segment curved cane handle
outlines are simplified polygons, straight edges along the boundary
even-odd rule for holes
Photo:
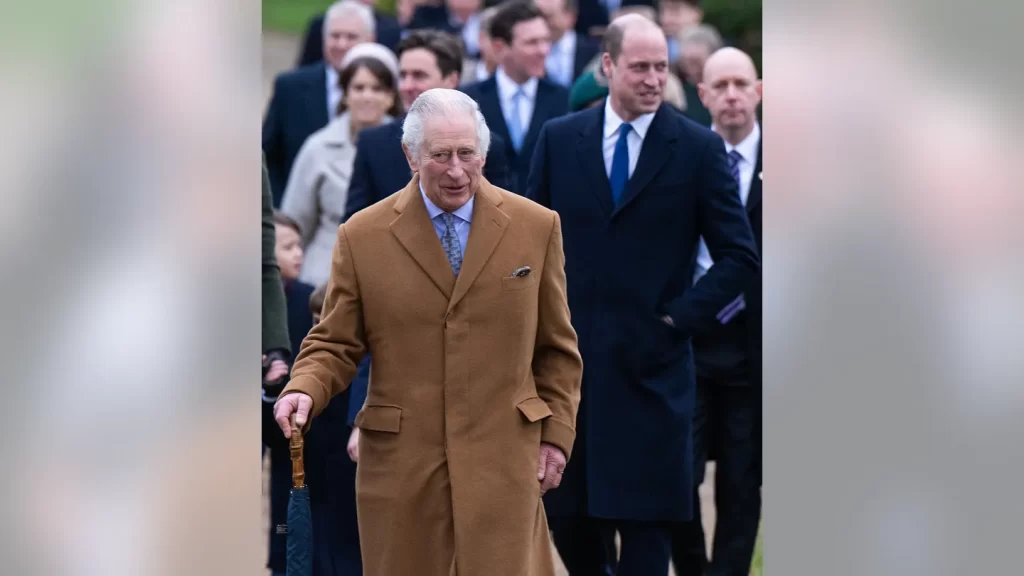
[[[294,488],[301,488],[305,487],[304,476],[304,470],[303,449],[304,445],[301,428],[295,424],[295,414],[292,414],[290,419],[291,429],[291,435],[289,443],[292,466],[292,479]]]

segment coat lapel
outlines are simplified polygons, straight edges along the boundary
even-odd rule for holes
[[[637,165],[628,181],[621,201],[613,213],[613,217],[618,214],[638,196],[660,171],[663,166],[675,153],[678,137],[675,132],[666,129],[667,125],[672,119],[665,116],[676,113],[669,109],[668,104],[662,104],[652,121],[647,134],[644,139]]]
[[[550,111],[554,104],[551,98],[556,97],[553,92],[552,87],[545,79],[538,80],[537,93],[534,108],[528,131],[524,137],[521,149],[522,151],[532,150],[535,145],[542,127],[546,120],[554,116]]]
[[[448,309],[449,313],[465,295],[481,272],[507,230],[510,219],[499,207],[502,202],[500,193],[484,180],[476,195],[469,235],[460,273],[455,283],[454,290],[450,300]]]
[[[609,217],[614,209],[612,202],[610,185],[605,167],[603,144],[604,106],[598,108],[599,112],[589,112],[592,116],[592,120],[581,130],[577,144],[577,152],[579,163],[590,184],[586,187],[594,193],[598,202]]]
[[[417,175],[404,189],[394,208],[400,214],[390,225],[390,230],[447,299],[451,298],[456,279],[435,231],[419,189],[419,179]]]
[[[487,118],[490,129],[500,135],[507,144],[510,150],[514,151],[511,144],[512,140],[505,120],[498,93],[496,80],[493,75],[480,86],[480,92],[481,96],[479,104],[481,108],[481,113]]]
[[[763,168],[762,163],[762,152],[763,132],[758,145],[757,159],[755,166],[753,178],[751,182],[746,208],[748,214],[752,213],[758,206],[761,202],[762,198],[762,179],[761,177]]]
[[[315,126],[314,131],[328,124],[330,120],[327,109],[328,104],[326,83],[327,81],[326,65],[321,67],[321,73],[315,76],[310,76],[310,80],[309,87],[306,91],[306,100],[307,116],[312,126]]]

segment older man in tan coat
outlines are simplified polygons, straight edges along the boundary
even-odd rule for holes
[[[286,430],[292,413],[300,426],[349,385],[365,352],[373,356],[367,402],[355,421],[362,431],[357,479],[357,501],[364,571],[367,576],[546,576],[555,574],[541,494],[557,486],[574,441],[582,368],[567,303],[560,223],[557,214],[515,194],[491,186],[481,175],[490,134],[475,102],[458,91],[437,89],[424,92],[412,106],[403,126],[403,146],[415,177],[405,189],[355,215],[339,229],[322,321],[304,340],[290,383],[275,406],[275,418]]]

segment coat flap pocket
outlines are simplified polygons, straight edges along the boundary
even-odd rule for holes
[[[518,403],[517,407],[530,422],[536,422],[544,418],[551,416],[552,412],[546,403],[538,397],[530,397]]]
[[[401,408],[397,406],[383,405],[365,405],[357,415],[354,422],[355,426],[361,429],[383,432],[398,433],[400,430]]]

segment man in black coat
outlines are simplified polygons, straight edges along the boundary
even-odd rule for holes
[[[699,508],[695,509],[693,522],[678,527],[673,537],[673,559],[678,573],[735,576],[749,574],[760,517],[761,420],[760,416],[761,364],[761,274],[756,274],[731,303],[719,311],[714,328],[695,338],[693,344],[697,374],[697,407],[694,425],[695,465],[694,495],[703,479],[704,464],[711,453],[716,461],[715,485],[716,521],[712,556],[709,564],[705,558],[705,540]],[[724,138],[730,170],[760,251],[762,215],[762,136],[755,112],[761,101],[761,84],[752,60],[736,48],[722,48],[707,60],[699,89],[702,100],[712,114],[714,130]],[[702,277],[717,265],[702,241],[696,260],[696,277]]]
[[[403,118],[399,118],[389,124],[364,131],[360,134],[346,206],[346,219],[360,210],[404,188],[411,177],[401,144]],[[454,88],[458,86],[463,62],[462,51],[457,39],[450,34],[429,30],[420,30],[412,32],[399,43],[400,82],[398,88],[406,110],[422,92],[435,88]],[[484,175],[492,184],[512,191],[511,177],[508,170],[503,139],[492,130],[491,143],[484,166]]]
[[[328,9],[323,30],[324,60],[277,76],[262,128],[262,145],[266,160],[275,207],[279,206],[296,156],[305,140],[335,117],[342,98],[339,76],[341,64],[349,49],[356,44],[375,41],[375,26],[372,10],[357,0],[341,0]]]
[[[544,496],[557,547],[572,574],[592,574],[600,558],[582,551],[574,534],[598,525],[613,526],[623,543],[617,574],[626,576],[668,573],[673,525],[690,520],[698,503],[693,500],[694,463],[691,430],[695,407],[695,378],[691,339],[719,323],[718,315],[747,285],[758,269],[756,245],[719,136],[683,117],[661,100],[668,73],[667,43],[659,27],[640,15],[626,15],[611,23],[603,41],[602,68],[609,81],[609,97],[603,104],[548,123],[541,132],[531,168],[527,197],[558,212],[562,220],[569,306],[585,366],[575,448],[559,489]],[[694,285],[692,264],[702,236],[716,264]]]
[[[513,0],[499,7],[490,23],[490,34],[500,65],[492,78],[463,87],[462,91],[477,101],[489,127],[503,138],[507,145],[505,151],[508,163],[515,177],[510,190],[521,194],[525,191],[530,162],[541,129],[546,121],[568,113],[568,90],[544,78],[546,71],[546,60],[550,50],[550,33],[544,17],[533,5],[520,0]]]

